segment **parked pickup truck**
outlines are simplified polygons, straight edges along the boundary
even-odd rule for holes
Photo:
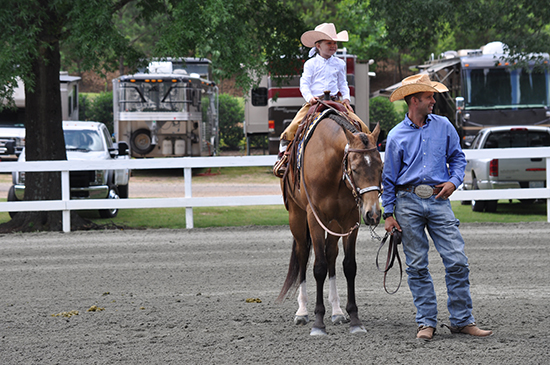
[[[71,121],[62,123],[68,160],[100,160],[129,159],[129,148],[127,142],[120,142],[115,146],[107,128],[103,123],[95,122],[87,122]],[[75,171],[70,171],[70,191],[71,199],[109,199],[128,198],[129,186],[129,170],[124,168],[119,170]],[[8,192],[8,201],[16,201],[23,200],[25,188],[25,172],[12,172],[13,183]],[[102,218],[114,218],[118,213],[118,209],[103,209],[98,211]],[[17,161],[25,161],[25,151],[23,149]],[[18,213],[10,212],[11,217]]]
[[[546,186],[546,163],[543,158],[494,159],[469,159],[465,171],[464,189],[471,190],[521,188],[542,188]],[[550,147],[550,128],[530,126],[501,126],[483,129],[478,133],[472,142],[470,149],[513,148],[536,147]],[[472,210],[479,212],[494,212],[497,208],[497,200],[482,200],[480,201],[472,201]],[[535,200],[521,200],[525,203],[531,203]]]

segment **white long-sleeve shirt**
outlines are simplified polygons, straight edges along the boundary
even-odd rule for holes
[[[329,59],[325,59],[318,54],[316,56],[306,61],[304,65],[304,69],[300,81],[300,90],[304,98],[308,103],[314,95],[318,97],[323,95],[324,91],[330,90],[332,96],[336,95],[339,91],[342,95],[342,99],[346,99],[350,100],[350,93],[346,76],[346,63],[341,59],[333,55]]]

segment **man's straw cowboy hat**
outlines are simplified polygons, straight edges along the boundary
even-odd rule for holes
[[[349,40],[347,31],[341,31],[340,33],[336,33],[336,29],[333,23],[324,23],[317,26],[314,30],[304,32],[301,37],[301,41],[303,45],[310,48],[314,47],[316,42],[323,40],[327,40],[340,41],[345,42]]]
[[[428,74],[419,74],[408,77],[402,80],[402,85],[393,92],[390,97],[391,102],[402,99],[407,96],[413,94],[420,92],[429,92],[440,93],[448,91],[448,88],[444,85],[442,83],[431,81]]]

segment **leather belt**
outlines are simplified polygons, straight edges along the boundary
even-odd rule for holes
[[[410,192],[415,194],[421,198],[426,199],[434,195],[437,195],[441,190],[441,188],[437,187],[433,187],[429,185],[421,184],[423,185],[416,185],[418,186],[410,185],[400,185],[396,187],[397,192],[398,191],[405,191]]]

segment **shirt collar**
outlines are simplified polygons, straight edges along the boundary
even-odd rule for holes
[[[405,121],[408,126],[414,129],[421,129],[409,119],[408,112],[405,117]],[[425,126],[424,124],[423,128],[427,127],[430,123],[431,119],[431,114],[429,114],[426,119]]]

